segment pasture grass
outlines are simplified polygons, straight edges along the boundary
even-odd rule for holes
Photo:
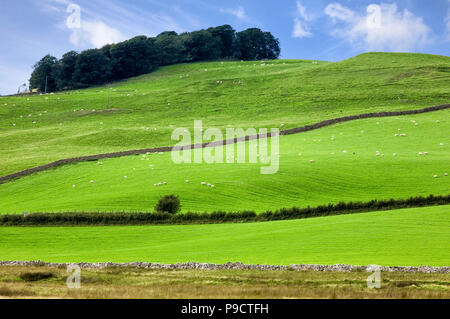
[[[448,103],[450,95],[450,57],[419,54],[367,53],[338,63],[320,62],[316,64],[307,60],[280,60],[272,61],[191,63],[164,67],[155,72],[135,78],[105,86],[54,94],[13,97],[0,97],[0,176],[65,158],[134,149],[173,145],[170,137],[174,127],[193,127],[193,120],[202,119],[207,127],[277,127],[292,128],[335,117],[369,112],[413,109],[440,104]]]
[[[279,160],[279,171],[272,175],[262,175],[260,169],[268,164],[237,163],[235,158],[232,164],[226,163],[227,157],[223,147],[202,151],[223,154],[223,163],[209,164],[174,164],[170,153],[134,156],[74,164],[39,173],[0,185],[0,213],[45,212],[83,212],[152,211],[160,197],[173,193],[181,198],[182,212],[240,211],[249,210],[260,212],[282,208],[326,205],[330,203],[408,198],[412,196],[449,195],[450,179],[445,173],[450,173],[450,109],[421,115],[358,120],[299,134],[280,137],[279,159],[273,150],[272,155]],[[213,184],[215,188],[201,186],[202,182]],[[157,188],[153,185],[164,182],[168,183]],[[246,146],[247,162],[249,150],[247,142]],[[420,152],[429,154],[419,156]]]
[[[237,224],[138,226],[80,227],[0,227],[0,248],[2,260],[42,260],[48,262],[155,262],[159,263],[200,262],[222,264],[228,262],[242,262],[246,264],[274,264],[279,265],[302,264],[336,264],[398,266],[446,266],[450,264],[449,206],[439,206],[368,213],[322,217],[298,220]]]

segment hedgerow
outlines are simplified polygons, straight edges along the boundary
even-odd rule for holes
[[[220,211],[209,213],[197,213],[189,212],[175,215],[162,212],[135,212],[131,213],[125,212],[76,212],[54,213],[34,213],[21,215],[15,214],[0,215],[0,226],[54,226],[121,225],[148,225],[171,224],[194,224],[219,223],[258,222],[297,219],[355,213],[418,207],[442,205],[450,204],[450,195],[442,196],[429,195],[428,197],[411,197],[407,199],[372,200],[368,202],[343,202],[313,207],[300,208],[296,207],[284,208],[274,211],[266,211],[259,214],[253,211],[227,212]]]

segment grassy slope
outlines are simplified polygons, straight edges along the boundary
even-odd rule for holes
[[[262,223],[238,224],[164,226],[110,227],[0,228],[0,260],[44,260],[50,262],[122,262],[145,261],[171,263],[192,261],[222,263],[232,261],[260,264],[291,264],[295,263],[328,264],[342,263],[349,264],[409,265],[414,266],[422,265],[441,266],[450,264],[449,206],[442,206],[360,214],[335,216],[300,220]]]
[[[169,153],[160,155],[134,156],[116,159],[103,160],[103,165],[91,162],[67,166],[33,175],[0,186],[0,213],[19,213],[25,211],[143,211],[151,211],[157,201],[162,195],[174,193],[180,195],[184,211],[212,211],[216,210],[237,211],[248,209],[260,211],[285,207],[327,204],[331,202],[397,198],[433,194],[447,195],[450,188],[450,177],[444,177],[445,172],[450,173],[450,109],[422,115],[361,120],[337,125],[302,134],[280,137],[280,171],[273,175],[260,175],[260,164],[174,164]],[[214,189],[201,185],[202,181],[216,185]],[[155,183],[167,181],[167,186],[154,187]],[[406,133],[407,137],[393,136],[399,133]],[[383,153],[384,157],[376,156],[376,151]],[[418,152],[430,152],[419,157]],[[418,125],[414,125],[411,120],[417,121]],[[312,165],[309,160],[316,160]]]
[[[448,103],[450,95],[449,78],[450,58],[431,55],[378,53],[362,55],[339,63],[332,63],[297,60],[283,61],[272,61],[264,66],[259,62],[200,63],[165,67],[154,73],[112,85],[108,107],[108,89],[104,87],[45,96],[21,97],[0,97],[0,174],[2,175],[63,158],[129,149],[159,146],[170,144],[170,135],[174,127],[181,126],[192,127],[194,119],[203,119],[205,126],[226,127],[276,127],[285,122],[287,128],[298,126],[337,116],[373,111],[407,109]],[[232,84],[241,80],[245,85]]]

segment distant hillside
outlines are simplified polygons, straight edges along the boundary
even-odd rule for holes
[[[45,95],[0,98],[0,174],[3,175],[63,158],[149,147],[166,146],[172,143],[170,137],[174,127],[192,128],[194,119],[202,119],[205,127],[281,127],[287,129],[334,117],[376,111],[413,109],[450,102],[450,57],[416,54],[370,53],[337,63],[302,60],[278,60],[263,62],[214,62],[181,64],[163,67],[154,72],[107,86]]]

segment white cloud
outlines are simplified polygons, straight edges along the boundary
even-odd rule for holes
[[[292,35],[295,38],[299,38],[308,37],[312,36],[312,33],[306,30],[306,29],[303,23],[300,19],[296,18],[294,20],[294,29]]]
[[[69,0],[35,0],[38,7],[43,11],[56,17],[59,16],[58,28],[69,31],[69,42],[80,49],[92,47],[100,47],[109,43],[121,41],[134,36],[139,35],[155,36],[163,31],[169,31],[184,32],[185,28],[180,24],[195,24],[193,17],[184,11],[174,9],[173,4],[162,4],[167,9],[164,13],[148,11],[129,3],[117,5],[114,1],[104,0],[91,1],[85,0],[77,0],[77,5]],[[66,19],[75,12],[68,9],[71,5],[80,7],[81,19],[80,28],[69,28]],[[165,12],[170,9],[176,15],[173,17]]]
[[[345,39],[349,41],[354,45],[364,48],[369,51],[392,51],[397,52],[406,51],[410,51],[423,46],[431,41],[430,37],[431,29],[424,23],[422,18],[416,16],[408,10],[399,11],[396,4],[372,4],[367,7],[365,14],[359,14],[337,3],[334,3],[327,6],[325,10],[325,14],[332,18],[334,23],[342,25],[333,31],[334,35]]]
[[[302,5],[300,1],[297,1],[297,8],[298,12],[303,20],[307,21],[311,21],[312,20],[312,16],[311,16],[306,12],[306,8]]]
[[[338,3],[332,3],[325,8],[325,14],[332,18],[334,21],[339,20],[347,21],[348,22],[353,21],[355,17],[355,13],[350,9],[345,7]]]
[[[81,20],[81,27],[77,29],[71,29],[70,41],[73,45],[78,46],[83,46],[90,45],[96,48],[99,48],[105,45],[119,42],[125,40],[125,38],[120,31],[108,26],[104,23],[100,21],[87,21]]]
[[[307,12],[305,7],[302,5],[300,1],[297,1],[297,17],[294,18],[294,28],[292,33],[292,37],[296,38],[300,38],[309,37],[313,35],[310,31],[309,22],[310,22],[314,19]]]
[[[237,19],[242,20],[249,20],[249,19],[244,8],[245,7],[240,6],[235,9],[220,9],[221,12],[224,13],[230,14],[236,17]]]

